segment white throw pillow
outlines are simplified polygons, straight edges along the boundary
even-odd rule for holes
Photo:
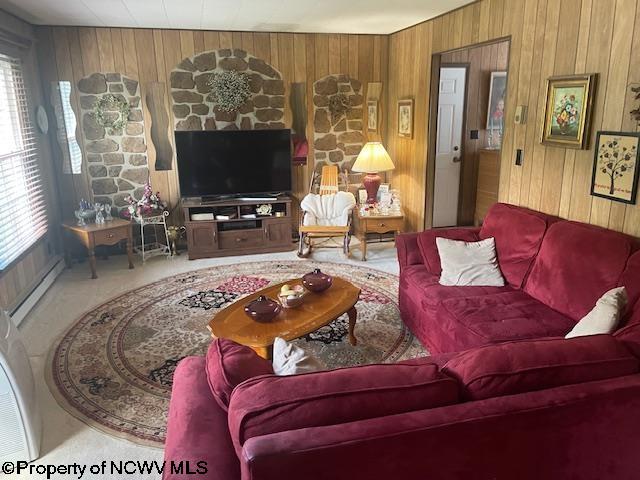
[[[436,243],[440,258],[442,271],[439,283],[446,286],[504,286],[504,279],[499,268],[495,248],[495,241],[493,237],[478,242],[466,242],[437,237]]]
[[[616,328],[619,322],[621,315],[625,310],[628,298],[625,287],[617,287],[605,293],[598,299],[594,308],[576,324],[572,330],[567,334],[565,338],[570,338],[591,335],[612,333]]]
[[[313,356],[309,354],[303,349],[279,337],[276,337],[273,345],[273,369],[275,374],[279,376],[284,376],[323,370],[324,368],[323,364]]]

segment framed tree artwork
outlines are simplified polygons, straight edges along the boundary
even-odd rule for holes
[[[640,133],[632,132],[618,132],[600,131],[597,135],[592,179],[591,194],[600,197],[624,203],[635,204],[637,195],[639,172],[639,156]]]
[[[558,147],[580,149],[587,149],[588,145],[591,115],[597,74],[587,74],[556,77],[552,77],[547,80],[546,105],[541,143]]]
[[[367,103],[367,130],[370,132],[378,132],[378,104],[377,100],[368,100]]]
[[[404,99],[398,101],[398,134],[400,137],[413,138],[413,111],[414,103],[413,99]]]

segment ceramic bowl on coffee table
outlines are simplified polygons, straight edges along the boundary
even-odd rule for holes
[[[277,302],[269,298],[264,295],[260,295],[258,298],[246,304],[244,310],[247,316],[258,322],[270,322],[279,314],[282,309],[281,305]]]
[[[322,292],[326,290],[331,286],[333,282],[333,278],[329,275],[325,274],[320,269],[316,268],[312,272],[305,274],[302,278],[302,283],[304,287],[308,290],[312,292],[318,293]]]

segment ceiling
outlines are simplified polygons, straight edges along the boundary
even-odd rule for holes
[[[473,2],[472,0],[242,0],[0,0],[1,8],[33,24],[78,26],[194,29],[213,30],[381,34],[389,34]]]

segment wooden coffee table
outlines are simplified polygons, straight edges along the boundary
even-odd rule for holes
[[[360,289],[342,278],[334,277],[330,288],[321,293],[307,292],[303,304],[295,308],[287,309],[283,308],[275,319],[267,323],[260,323],[248,317],[244,311],[244,306],[261,295],[277,300],[277,295],[283,285],[287,284],[291,285],[302,284],[300,279],[291,280],[267,287],[235,302],[222,310],[209,322],[208,327],[214,338],[226,338],[250,347],[264,358],[271,359],[274,338],[279,337],[289,341],[306,335],[330,323],[347,312],[349,319],[349,342],[354,346],[358,343],[354,333],[357,314],[355,306],[359,298]]]

